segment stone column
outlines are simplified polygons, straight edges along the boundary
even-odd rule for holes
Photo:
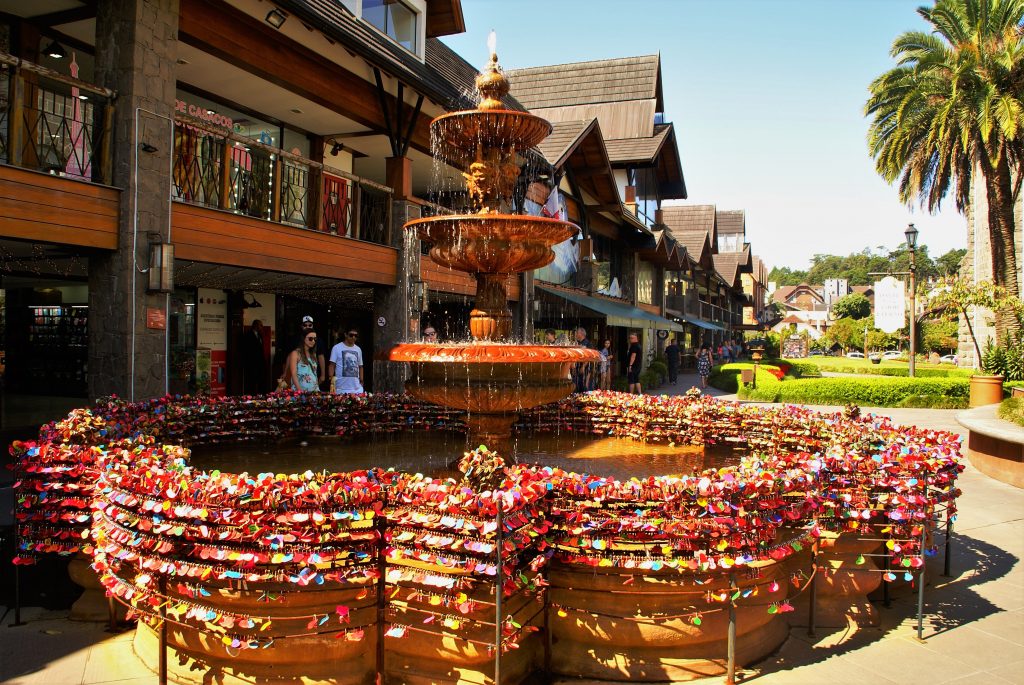
[[[148,274],[140,271],[149,267],[149,242],[170,242],[171,124],[175,101],[175,73],[179,0],[109,0],[99,3],[96,24],[96,82],[117,91],[113,129],[113,185],[121,189],[118,250],[92,257],[89,264],[89,390],[92,397],[113,394],[139,400],[164,394],[166,385],[166,330],[146,328],[147,308],[166,311],[168,295],[147,293]]]
[[[403,200],[394,200],[392,204],[392,224],[391,229],[392,243],[398,250],[398,266],[395,286],[378,286],[374,288],[373,392],[403,392],[405,380],[409,372],[405,365],[386,361],[388,351],[395,345],[404,342],[418,341],[420,337],[419,326],[422,305],[415,296],[415,283],[420,280],[420,242],[414,233],[403,228],[406,222],[420,217],[421,211],[419,205]]]

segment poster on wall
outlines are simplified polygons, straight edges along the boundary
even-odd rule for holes
[[[243,294],[243,325],[248,331],[255,320],[261,323],[264,351],[267,358],[272,359],[275,352],[276,338],[276,295],[268,293],[262,293],[246,291]]]
[[[224,396],[226,391],[227,331],[227,299],[225,291],[214,289],[198,288],[197,318],[197,386],[200,391],[207,390],[211,396]],[[200,360],[205,367],[205,356],[209,354],[208,373],[200,369]]]

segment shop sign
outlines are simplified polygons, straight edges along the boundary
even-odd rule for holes
[[[874,283],[874,323],[875,327],[886,333],[893,333],[903,328],[906,323],[906,306],[904,286],[903,281],[888,276]]]
[[[190,103],[180,100],[176,100],[176,112],[184,114],[212,125],[230,130],[233,129],[234,122],[232,118],[221,114],[207,108],[207,107]]]
[[[166,330],[166,313],[164,309],[150,307],[146,309],[146,324],[148,329],[162,330]]]

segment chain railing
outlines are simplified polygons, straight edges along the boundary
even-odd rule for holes
[[[216,127],[179,113],[176,117],[173,190],[176,200],[227,211],[260,219],[380,244],[390,244],[391,188]]]
[[[94,183],[110,184],[111,180],[110,150],[114,92],[0,52],[0,163]]]

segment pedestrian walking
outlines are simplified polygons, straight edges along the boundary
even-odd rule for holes
[[[636,394],[643,394],[640,381],[640,377],[642,362],[642,349],[638,340],[638,334],[634,333],[630,333],[629,338],[629,346],[627,354],[627,379],[629,386],[629,392]]]
[[[289,357],[287,366],[292,389],[304,392],[315,392],[319,390],[319,366],[316,353],[317,341],[317,333],[310,329],[303,338],[301,346],[293,350]]]
[[[331,369],[331,392],[337,394],[356,394],[364,392],[363,383],[363,354],[357,343],[359,333],[353,329],[349,329],[344,340],[333,347],[330,357]]]
[[[268,383],[269,361],[263,333],[263,326],[261,320],[256,319],[251,322],[250,329],[243,336],[242,346],[243,364],[243,393],[252,395],[266,393],[268,389]]]
[[[601,357],[599,371],[600,369],[600,390],[610,390],[614,355],[611,348],[611,340],[605,339],[600,352]]]
[[[706,346],[702,344],[698,352],[696,361],[697,367],[697,371],[700,377],[702,389],[706,389],[708,385],[708,380],[713,364],[711,354],[711,350]]]
[[[674,337],[665,349],[665,353],[667,361],[669,380],[669,384],[676,384],[680,365],[680,350],[677,338]]]
[[[575,385],[575,389],[577,393],[583,393],[593,389],[593,365],[589,362],[577,362],[573,367],[572,375]],[[575,332],[576,345],[585,349],[591,349],[590,343],[587,337],[587,333],[585,327],[578,327]]]

